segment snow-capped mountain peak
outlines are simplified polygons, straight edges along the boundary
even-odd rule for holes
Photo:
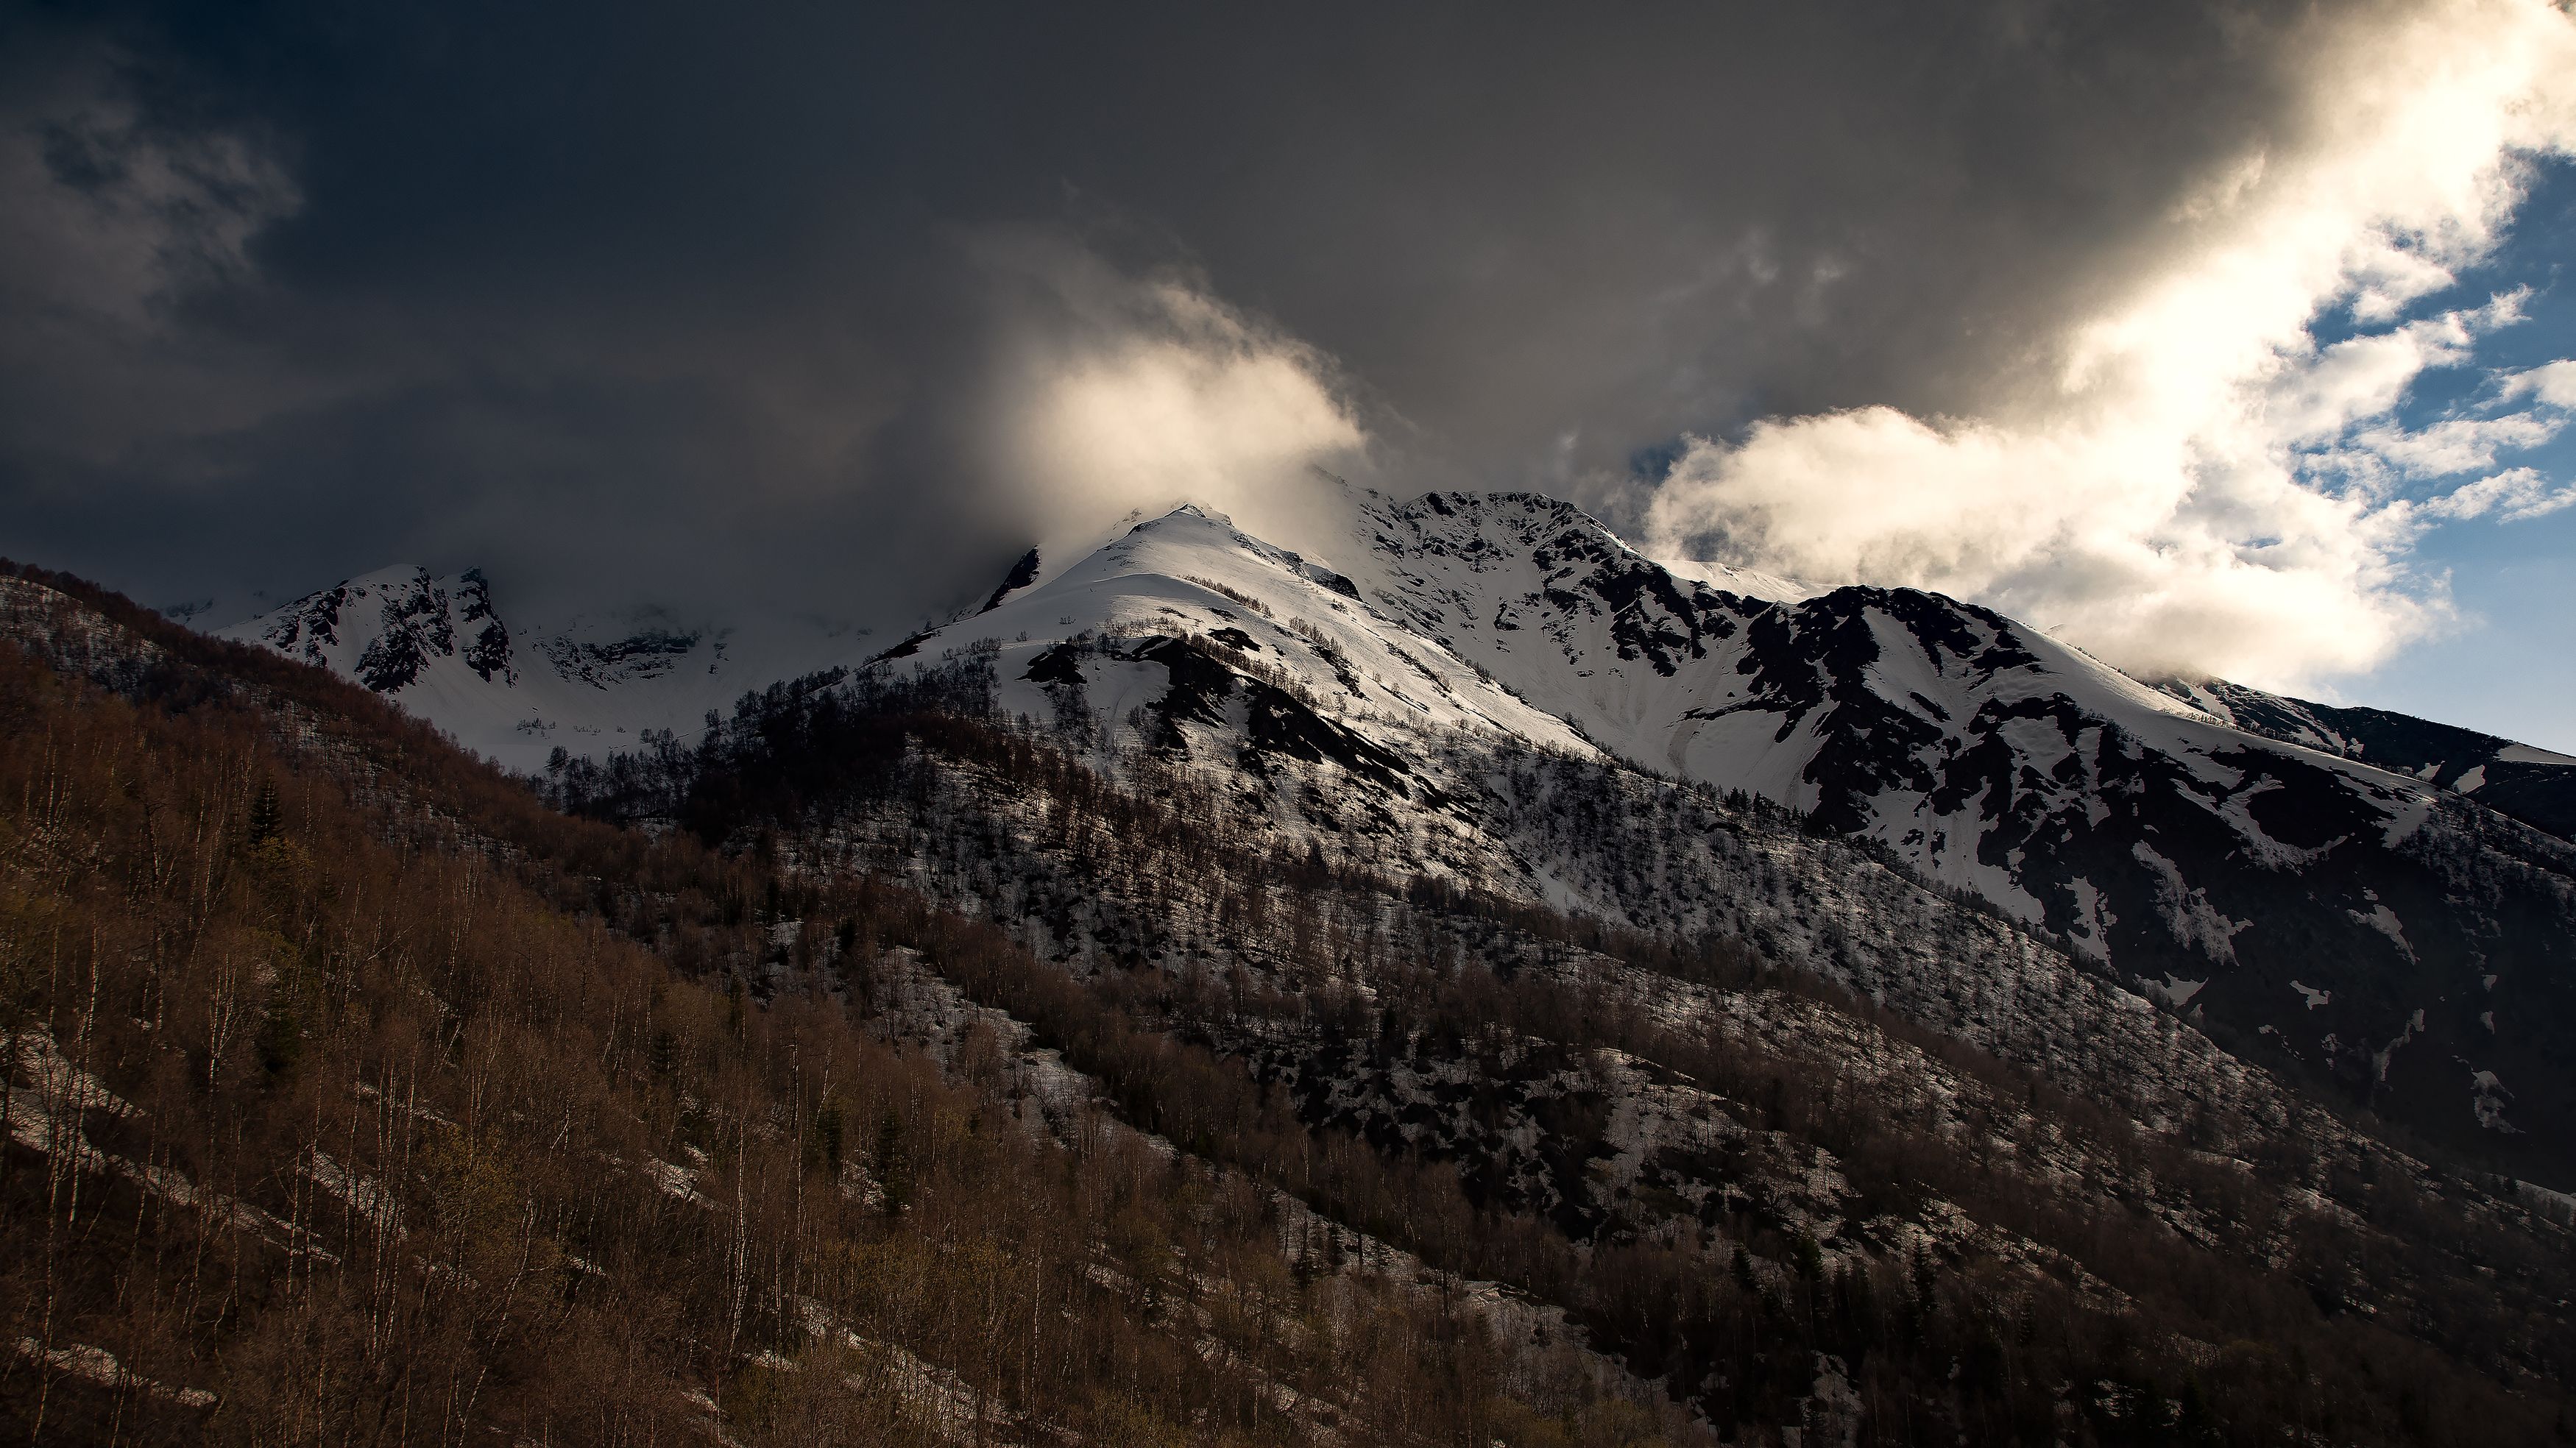
[[[444,580],[415,565],[396,565],[345,581],[223,632],[227,637],[260,642],[292,657],[348,675],[379,692],[397,692],[419,683],[424,671],[449,660],[488,683],[515,684],[508,630],[494,612],[488,582],[478,569]]]
[[[2151,687],[1995,611],[1917,590],[1848,586],[1818,591],[1704,567],[1682,572],[1643,556],[1572,505],[1534,494],[1432,494],[1405,500],[1353,489],[1345,512],[1282,548],[1197,505],[1124,520],[1091,548],[1044,539],[1003,576],[952,591],[975,600],[949,621],[892,642],[853,630],[708,628],[632,611],[556,628],[507,623],[483,579],[396,568],[350,581],[228,632],[358,678],[519,769],[537,769],[554,747],[594,754],[632,746],[647,727],[695,737],[702,716],[747,690],[820,669],[990,668],[997,707],[1080,741],[1105,770],[1144,753],[1238,778],[1291,830],[1327,830],[1361,806],[1384,838],[1415,840],[1423,867],[1489,872],[1488,885],[1657,929],[1690,928],[1634,876],[1574,883],[1535,845],[1478,842],[1474,800],[1497,785],[1472,762],[1483,750],[1545,751],[1774,800],[2111,968],[2133,984],[2342,1082],[2360,1099],[2481,1134],[2576,1111],[2576,1077],[2539,1036],[2497,1030],[2497,1019],[2576,1017],[2560,998],[2576,974],[2576,761],[2398,716],[2328,709],[2216,683]]]
[[[1285,685],[1309,693],[1320,710],[1363,727],[1382,722],[1399,729],[1482,728],[1559,747],[1589,750],[1568,726],[1370,606],[1353,580],[1327,562],[1252,538],[1220,513],[1187,504],[1140,523],[1053,578],[940,632],[942,638],[994,647],[1008,707],[1043,717],[1060,709],[1048,686],[1062,690],[1063,648],[1079,644],[1109,657],[1172,640],[1202,638],[1237,652]],[[1094,679],[1106,697],[1091,707],[1116,721],[1164,686],[1159,665],[1133,677]]]
[[[498,591],[479,568],[446,577],[406,563],[359,575],[217,633],[341,673],[435,723],[467,746],[520,770],[538,769],[557,747],[584,754],[631,748],[648,728],[695,732],[708,710],[726,707],[740,692],[848,657],[869,631],[796,619],[754,630],[683,618],[651,605],[588,610],[554,622],[506,619]]]
[[[1265,737],[1289,737],[1282,686],[1345,742],[1315,753],[1396,816],[1476,786],[1440,773],[1435,742],[1446,731],[1617,759],[1724,790],[1744,789],[1806,812],[1818,827],[1865,838],[1923,877],[1982,898],[2052,938],[2387,1105],[2401,1086],[2428,1119],[2488,1132],[2509,1124],[2492,1091],[2461,1088],[2444,1063],[2460,1059],[2519,1090],[2522,1120],[2576,1104],[2576,1082],[2535,1042],[2507,1043],[2490,1027],[2499,993],[2534,1002],[2562,989],[2576,914],[2576,847],[2477,806],[2478,780],[2248,729],[2249,690],[2231,715],[2146,684],[1994,611],[1921,591],[1853,586],[1772,598],[1675,575],[1566,503],[1529,494],[1436,494],[1405,501],[1356,492],[1347,538],[1320,557],[1272,547],[1195,508],[1142,523],[1083,562],[929,641],[989,651],[1006,709],[1101,727],[1122,744],[1171,751],[1210,767],[1258,768]],[[2565,784],[2576,771],[2492,741],[2488,774],[2514,767]],[[1652,902],[1568,897],[1562,903],[1612,914]],[[2502,925],[2517,910],[2559,921],[2547,930]]]

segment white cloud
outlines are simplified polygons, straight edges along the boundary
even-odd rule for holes
[[[2549,441],[2563,429],[2566,419],[2549,411],[2534,409],[2497,416],[2452,418],[2412,431],[2389,425],[2375,425],[2355,432],[2350,448],[2318,454],[2318,463],[2340,465],[2357,475],[2402,481],[2439,479],[2493,466],[2500,452],[2532,448]]]
[[[2576,484],[2554,485],[2534,468],[2522,467],[2504,471],[2463,486],[2424,504],[2421,511],[2431,516],[2466,520],[2498,512],[2506,522],[2538,517],[2576,504]]]
[[[2278,442],[2307,445],[2334,438],[2358,420],[2383,415],[2399,403],[2420,374],[2430,368],[2462,364],[2471,358],[2475,340],[2496,328],[2522,320],[2523,290],[2495,297],[2484,307],[2423,318],[2383,331],[2355,335],[2317,350],[2303,365],[2286,365],[2266,388],[2260,404],[2264,427]]]
[[[2371,667],[2449,616],[2440,588],[2408,574],[2409,545],[2436,521],[2493,514],[2510,519],[2563,505],[2541,480],[2506,471],[2422,503],[2396,495],[2401,487],[2480,468],[2557,432],[2576,392],[2576,369],[2562,362],[2509,381],[2500,400],[2520,407],[2407,431],[2390,416],[2425,369],[2468,363],[2481,336],[2520,317],[2521,294],[2415,321],[2395,320],[2493,251],[2525,190],[2531,157],[2576,151],[2576,20],[2545,0],[2456,0],[2392,18],[2327,22],[2312,46],[2304,124],[2247,155],[2173,211],[2156,253],[2108,291],[2118,300],[2067,328],[2054,385],[1988,417],[1920,419],[1880,407],[1760,422],[1736,445],[1694,438],[1654,498],[1649,522],[1663,550],[1715,547],[1733,560],[1821,582],[1895,582],[1984,599],[2139,671],[2211,672],[2278,686]],[[2315,325],[2339,309],[2370,332],[2321,346]]]
[[[2515,375],[2507,380],[2505,391],[2507,398],[2530,397],[2557,407],[2576,409],[2576,360],[2560,360]]]
[[[1316,350],[1217,300],[1193,278],[1171,274],[1136,280],[1064,244],[1019,238],[985,248],[987,263],[1036,288],[1036,301],[1015,308],[999,377],[985,412],[995,431],[1001,480],[1050,531],[1081,530],[1138,507],[1159,508],[1190,500],[1233,513],[1258,531],[1294,532],[1292,515],[1319,467],[1349,468],[1366,445],[1365,433],[1338,391],[1329,362]]]

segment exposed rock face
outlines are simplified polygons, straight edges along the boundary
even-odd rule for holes
[[[738,693],[818,666],[848,651],[847,639],[817,625],[739,649],[733,630],[679,619],[654,607],[599,610],[548,624],[506,616],[490,580],[480,568],[443,578],[408,564],[354,578],[218,632],[218,636],[263,646],[333,671],[397,701],[480,752],[523,770],[539,768],[554,747],[585,754],[633,746],[644,731],[698,727],[708,709],[726,704]]]
[[[380,693],[394,693],[413,686],[435,661],[457,658],[485,682],[514,683],[508,631],[493,609],[488,583],[479,570],[470,570],[451,582],[435,578],[424,567],[387,568],[316,593],[226,632],[231,636],[261,642],[305,662],[336,669]]]

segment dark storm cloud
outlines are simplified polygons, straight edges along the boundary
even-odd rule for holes
[[[912,17],[812,6],[87,7],[20,18],[4,37],[10,225],[1,236],[0,550],[93,572],[155,600],[236,583],[305,587],[392,559],[487,564],[568,591],[748,592],[803,606],[859,608],[1007,560],[1034,527],[1030,452],[1001,445],[1019,359],[1116,344],[1116,328],[1300,365],[1364,422],[1389,483],[1543,484],[1614,508],[1632,455],[1769,414],[1878,402],[1925,413],[1993,405],[2187,190],[2256,141],[2296,130],[2302,7],[2033,3],[1978,6],[1502,7],[943,7]],[[1194,321],[1145,284],[1172,278],[1239,313]]]

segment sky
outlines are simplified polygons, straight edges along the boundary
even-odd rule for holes
[[[0,10],[0,554],[87,574],[150,603],[305,591],[390,562],[484,568],[530,611],[610,601],[874,618],[980,592],[1028,544],[1185,496],[1293,534],[1320,469],[1386,490],[1535,487],[1578,502],[1649,551],[1974,597],[2142,674],[2193,674],[2402,709],[2576,751],[2576,282],[2576,19],[2549,2],[1868,5],[1122,7],[682,5],[92,4]]]
[[[2459,626],[2397,652],[2371,674],[2338,682],[2349,699],[2425,717],[2470,720],[2489,732],[2576,753],[2576,507],[2518,520],[2489,516],[2434,530],[2416,546],[2412,562],[2423,574],[2448,580]],[[2527,321],[2497,334],[2474,365],[2451,369],[2427,381],[2401,412],[2408,425],[2423,427],[2487,385],[2487,372],[2535,369],[2576,351],[2576,165],[2548,166],[2494,263],[2466,274],[2462,292],[2530,287]],[[2559,483],[2576,478],[2576,433],[2565,432],[2514,460]]]

